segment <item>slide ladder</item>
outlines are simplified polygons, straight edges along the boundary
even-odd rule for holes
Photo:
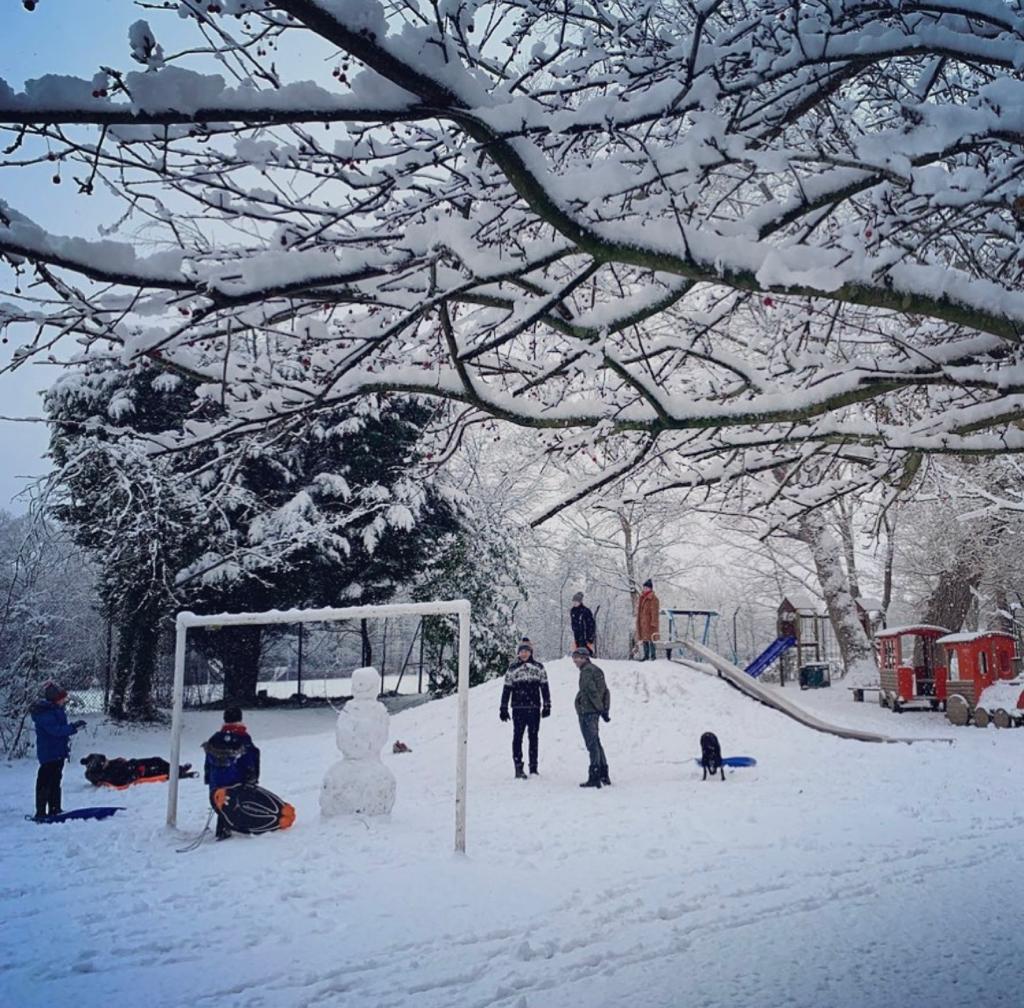
[[[755,678],[759,677],[765,670],[787,650],[796,645],[797,641],[795,637],[789,636],[782,636],[777,639],[746,667],[745,672]]]
[[[944,742],[952,744],[952,738],[918,738],[894,737],[873,732],[839,726],[825,722],[760,682],[707,647],[691,638],[680,642],[702,661],[693,662],[675,658],[671,660],[694,670],[723,678],[742,692],[766,705],[775,709],[808,727],[821,732],[852,740],[889,743]]]

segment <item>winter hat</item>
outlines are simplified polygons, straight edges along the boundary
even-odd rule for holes
[[[643,582],[643,587],[649,588],[653,588],[653,581],[649,578]]]
[[[572,602],[582,602],[584,598],[583,592],[576,592],[572,597]]]
[[[532,643],[528,637],[523,637],[517,646],[517,653],[526,650],[532,654],[533,650]]]
[[[50,681],[45,684],[43,691],[43,697],[48,701],[56,703],[64,699],[68,696],[67,691],[52,681]]]
[[[591,657],[591,653],[589,649],[585,647],[578,647],[571,652],[571,657],[579,656],[589,658]]]
[[[243,717],[241,709],[237,706],[226,707],[224,711],[224,724],[231,724],[241,722]]]

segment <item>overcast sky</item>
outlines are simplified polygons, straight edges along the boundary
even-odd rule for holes
[[[129,0],[41,0],[35,12],[27,12],[18,0],[0,0],[0,78],[19,91],[25,80],[52,73],[89,77],[103,64],[135,69],[128,56],[127,26],[147,13]],[[13,499],[30,482],[24,477],[37,477],[46,472],[47,430],[38,420],[42,413],[39,392],[52,382],[57,374],[52,366],[36,365],[0,375],[0,417],[36,418],[36,422],[0,419],[0,509],[20,513],[27,508],[27,499]],[[96,238],[96,226],[117,213],[104,205],[101,197],[79,198],[71,185],[52,185],[35,173],[12,168],[0,171],[0,198],[43,226],[62,233]],[[7,345],[0,345],[0,366],[7,365],[19,334],[11,331]],[[153,25],[173,25],[177,18],[153,17]]]

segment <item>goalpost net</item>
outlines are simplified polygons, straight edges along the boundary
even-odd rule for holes
[[[466,800],[470,634],[470,603],[463,599],[446,601],[386,604],[352,607],[299,610],[274,610],[257,613],[225,613],[214,615],[198,615],[187,611],[177,614],[167,823],[170,828],[177,825],[178,790],[183,708],[187,631],[192,628],[304,623],[383,618],[394,616],[456,615],[458,619],[458,652],[455,816],[455,850],[464,854],[466,847]]]

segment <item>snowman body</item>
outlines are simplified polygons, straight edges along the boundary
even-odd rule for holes
[[[389,717],[384,707],[377,699],[378,672],[372,668],[361,668],[354,671],[352,678],[352,698],[339,713],[336,725],[336,743],[344,758],[334,763],[327,771],[321,788],[320,805],[322,816],[335,816],[348,814],[371,815],[386,815],[392,810],[396,794],[396,780],[391,771],[382,763],[380,753],[389,735]]]

